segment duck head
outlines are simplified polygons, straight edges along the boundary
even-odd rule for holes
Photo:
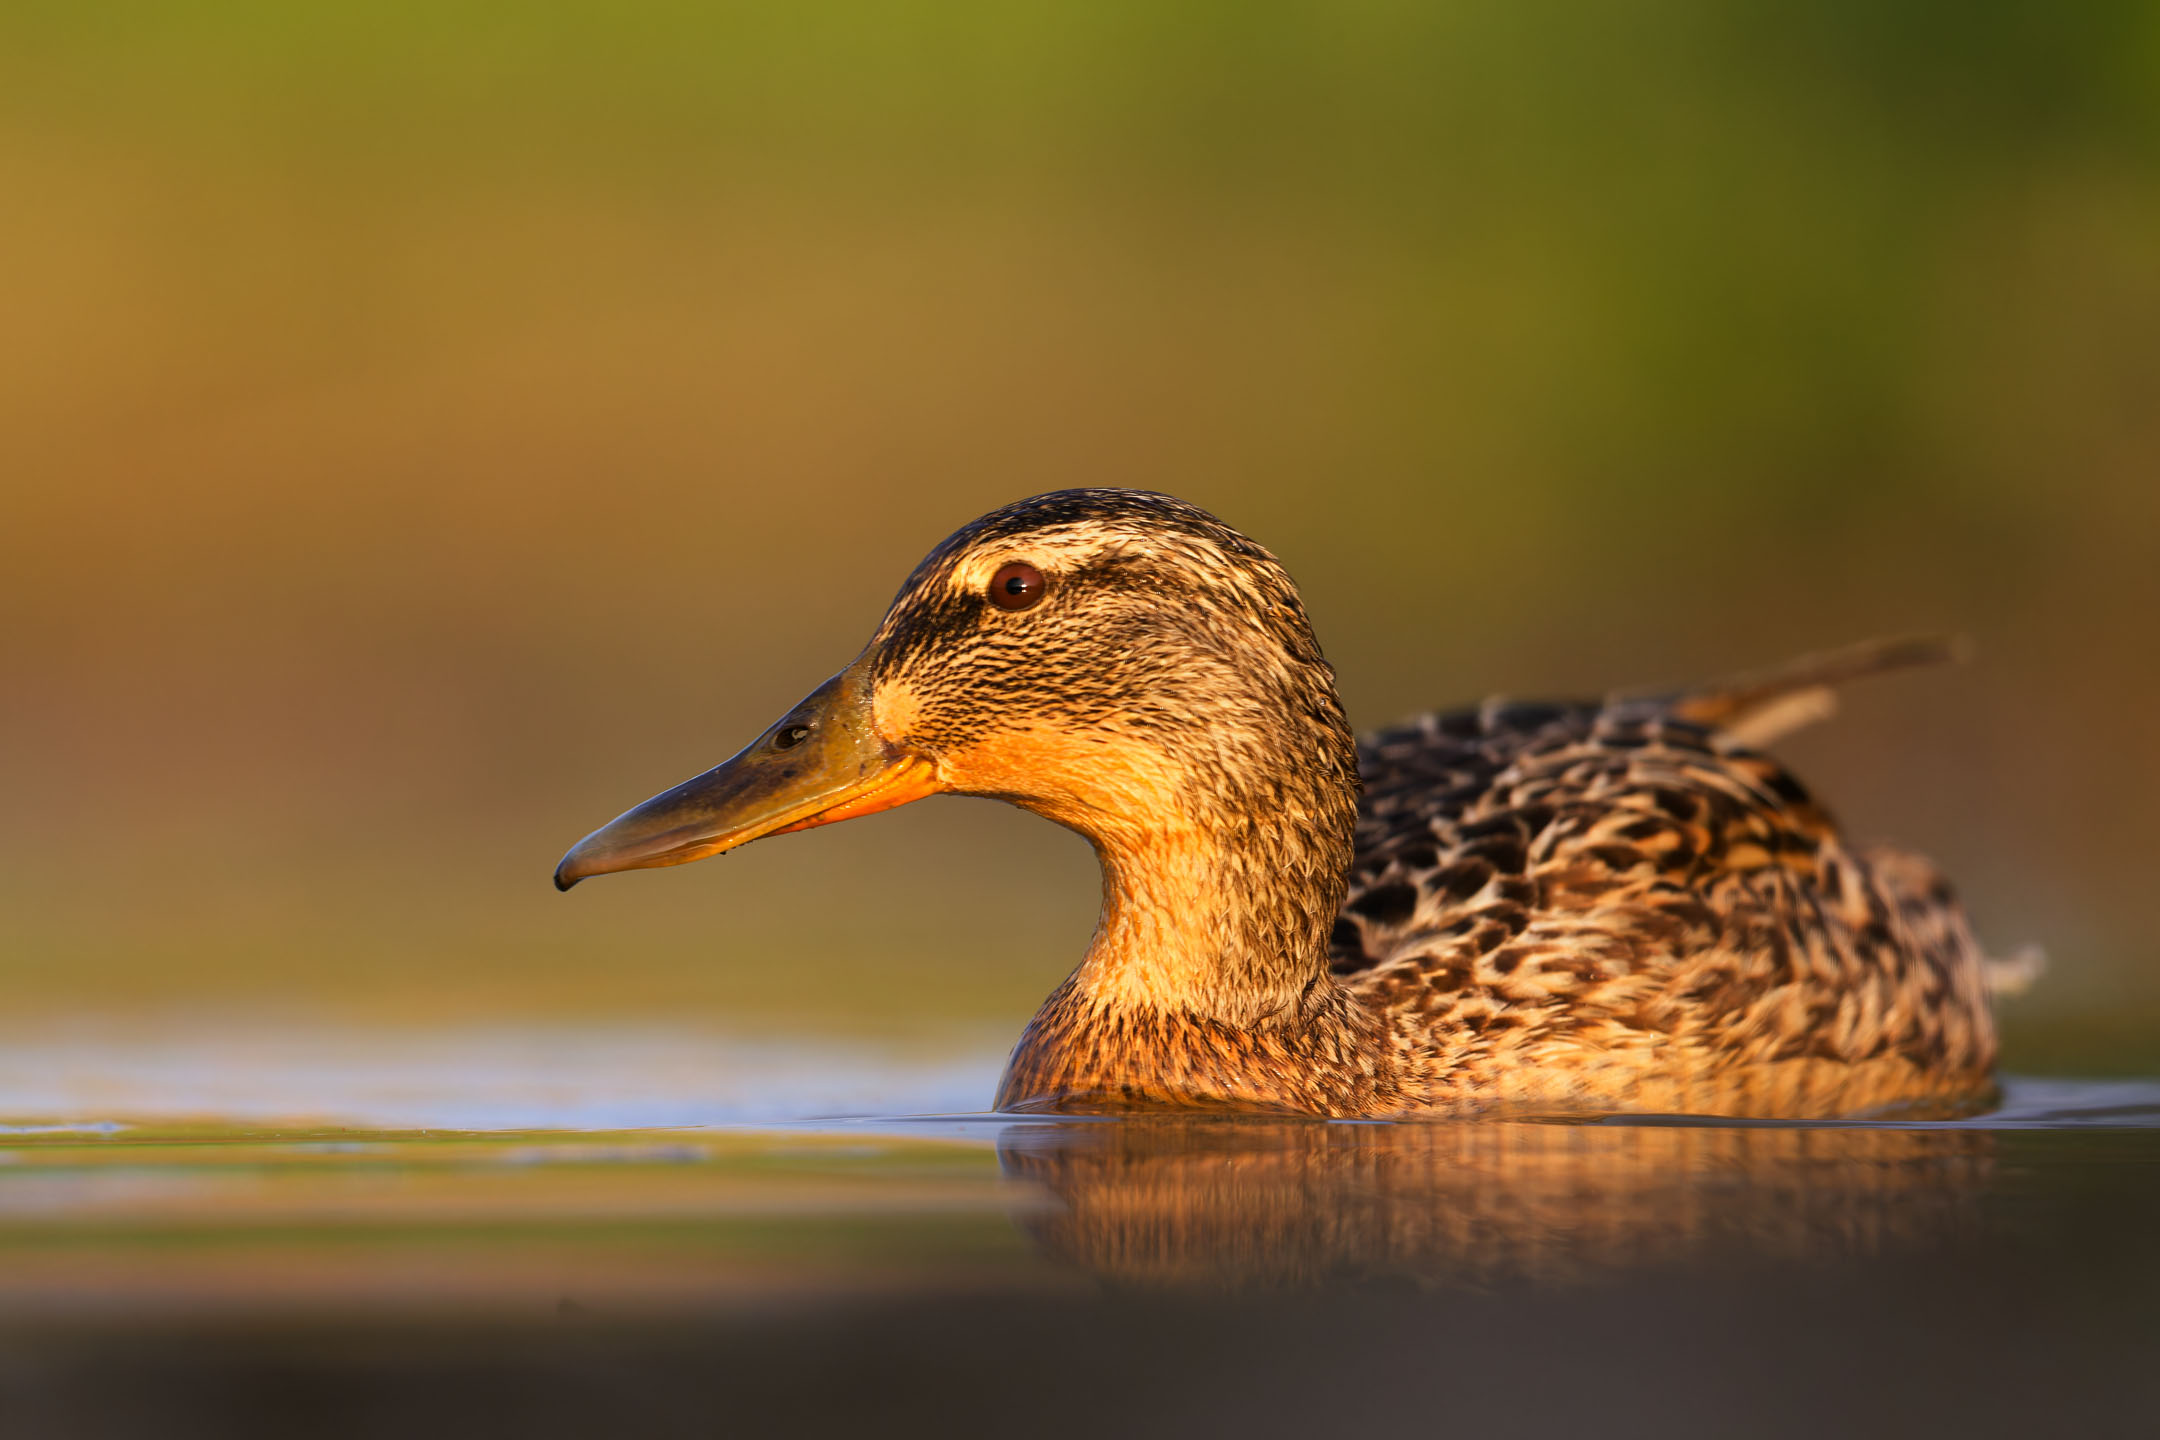
[[[558,888],[607,872],[686,863],[763,838],[876,812],[942,792],[1002,798],[1080,832],[1094,844],[1105,870],[1105,917],[1090,958],[1100,983],[1136,985],[1162,1004],[1201,1001],[1236,1015],[1277,1004],[1320,967],[1348,865],[1357,791],[1355,745],[1293,581],[1270,553],[1197,507],[1155,492],[1088,488],[1035,496],[986,515],[946,539],[909,575],[863,653],[725,763],[641,804],[579,841],[555,870]]]

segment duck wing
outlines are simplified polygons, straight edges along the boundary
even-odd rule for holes
[[[1751,746],[1824,713],[1829,685],[1863,674],[1951,656],[1946,642],[1883,641],[1698,689],[1556,705],[1490,701],[1473,709],[1428,714],[1361,741],[1362,800],[1349,890],[1333,934],[1332,966],[1345,983],[1397,1017],[1411,1016],[1469,1085],[1482,1073],[1537,1087],[1539,1064],[1581,1066],[1594,1054],[1616,1086],[1648,1070],[1812,1059],[1868,1068],[1892,1088],[1909,1074],[1985,1076],[1995,1049],[1981,957],[1948,884],[1918,856],[1848,848],[1831,817],[1784,767]]]

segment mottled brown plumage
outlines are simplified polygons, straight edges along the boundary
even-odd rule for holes
[[[1899,647],[1867,649],[1701,692],[1564,705],[1484,704],[1354,739],[1294,584],[1272,554],[1192,505],[1146,491],[1078,490],[1039,496],[998,510],[949,537],[909,576],[863,656],[736,759],[594,833],[565,859],[557,883],[632,865],[669,864],[941,790],[1006,798],[1086,835],[1102,860],[1105,905],[1090,952],[1026,1030],[997,1097],[1000,1108],[1045,1111],[1223,1108],[1343,1116],[1608,1109],[1826,1116],[1899,1105],[1974,1105],[1990,1094],[1995,1045],[1980,954],[1944,881],[1916,857],[1848,849],[1830,818],[1782,767],[1749,746],[1824,709],[1828,682],[1917,656]],[[992,603],[990,580],[1015,562],[1042,572],[1041,595]]]
[[[1781,1115],[1837,1114],[1901,1103],[1966,1101],[1986,1093],[1995,1045],[1980,956],[1949,887],[1923,860],[1894,851],[1854,852],[1829,817],[1783,767],[1654,701],[1572,706],[1497,705],[1427,718],[1374,735],[1361,750],[1367,788],[1349,897],[1334,936],[1332,970],[1350,990],[1400,1021],[1414,1051],[1447,1058],[1437,1069],[1412,1061],[1428,1104],[1568,1107],[1592,1097],[1638,1109]]]

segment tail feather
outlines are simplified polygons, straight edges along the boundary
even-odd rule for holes
[[[1760,747],[1836,713],[1835,686],[1859,678],[1916,666],[1965,661],[1971,646],[1962,636],[1919,635],[1878,639],[1800,658],[1770,670],[1742,674],[1686,691],[1650,697],[1650,702],[1668,714],[1716,730],[1728,743],[1751,748]]]
[[[2043,976],[2048,968],[2047,953],[2037,945],[2027,945],[2009,957],[1983,957],[1981,963],[1983,984],[1990,994],[2012,996],[2022,994]]]

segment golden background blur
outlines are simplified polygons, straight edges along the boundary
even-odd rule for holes
[[[1993,948],[2044,944],[2054,970],[2008,1012],[2014,1068],[2160,1064],[2160,950],[2152,921],[2160,778],[2160,8],[2141,3],[1502,4],[737,6],[678,3],[13,4],[0,18],[0,974],[15,1022],[82,1014],[316,1013],[399,1022],[618,1016],[839,1033],[1013,1032],[1085,946],[1097,892],[1077,839],[992,803],[942,800],[692,867],[551,891],[552,863],[586,829],[726,756],[857,650],[903,575],[933,542],[991,505],[1067,484],[1161,487],[1205,505],[1275,549],[1297,575],[1360,725],[1499,691],[1535,697],[1701,678],[1884,632],[1956,629],[1977,639],[1977,664],[1858,687],[1838,721],[1783,748],[1859,835],[1909,842],[1946,864]]]

